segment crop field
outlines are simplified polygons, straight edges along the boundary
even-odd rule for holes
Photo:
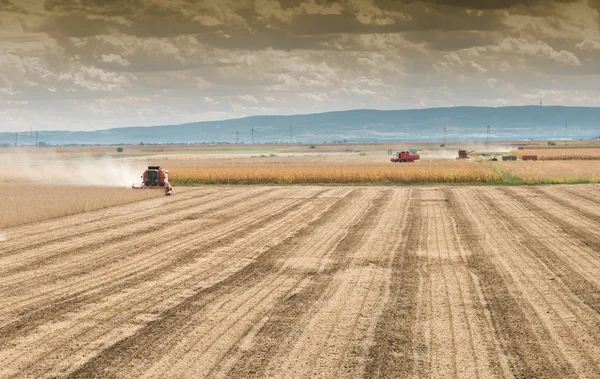
[[[494,162],[493,166],[500,170],[518,178],[525,183],[530,184],[550,184],[573,183],[600,183],[600,163],[592,161],[579,161],[572,160],[568,161],[538,161]]]
[[[177,185],[212,184],[256,184],[273,183],[278,184],[319,183],[490,183],[502,181],[502,176],[486,166],[469,162],[425,162],[398,164],[394,164],[390,162],[376,163],[366,163],[314,162],[302,164],[287,162],[270,162],[265,162],[260,160],[235,162],[205,162],[197,164],[171,164],[172,182]]]
[[[251,378],[255,377],[324,378],[386,378],[409,377],[438,378],[600,378],[600,206],[600,184],[532,187],[482,186],[391,187],[257,186],[178,188],[173,195],[2,229],[0,255],[0,377],[139,378]]]
[[[586,147],[559,147],[555,148],[533,148],[515,151],[519,156],[526,155],[537,155],[538,160],[600,160],[600,147],[594,147],[590,148]]]

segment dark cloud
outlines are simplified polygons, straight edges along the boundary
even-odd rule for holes
[[[101,120],[89,127],[111,127],[116,120],[121,125],[180,122],[268,113],[302,113],[354,107],[393,108],[468,104],[481,105],[521,104],[537,98],[542,91],[547,101],[587,105],[600,103],[600,93],[592,84],[600,80],[600,30],[590,7],[600,7],[600,0],[506,0],[303,0],[54,0],[22,2],[15,0],[0,1],[0,76],[11,80],[0,84],[0,104],[16,104],[21,100],[30,102],[29,113],[4,108],[0,126],[13,124],[28,125],[44,120],[48,128],[80,127],[89,120]],[[47,104],[54,112],[43,114],[38,105]],[[80,119],[68,119],[73,107]]]

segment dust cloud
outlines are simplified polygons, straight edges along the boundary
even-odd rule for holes
[[[0,170],[1,168],[0,180],[11,182],[19,182],[49,184],[78,185],[98,186],[131,187],[132,183],[139,183],[141,174],[146,168],[145,162],[136,162],[115,160],[105,156],[65,158],[51,151],[44,151],[40,155],[39,150],[34,152],[22,151],[11,151],[9,155],[0,157]]]
[[[7,240],[6,236],[0,231],[0,242],[3,242]]]
[[[458,149],[451,148],[447,148],[442,150],[438,149],[427,150],[427,149],[418,151],[422,160],[449,160],[456,159],[458,155]],[[469,151],[474,151],[474,153],[501,154],[509,152],[513,149],[510,146],[481,144],[475,143],[465,143],[464,147],[460,148]]]

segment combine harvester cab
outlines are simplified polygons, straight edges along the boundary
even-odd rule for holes
[[[134,189],[160,189],[164,190],[166,195],[171,195],[172,191],[172,187],[168,181],[168,177],[169,171],[164,169],[159,166],[148,166],[148,169],[143,173],[142,178],[142,184],[133,184],[132,187]]]
[[[391,158],[390,161],[396,163],[412,163],[420,159],[420,157],[416,149],[410,149],[410,151],[406,151],[398,152],[395,158]]]

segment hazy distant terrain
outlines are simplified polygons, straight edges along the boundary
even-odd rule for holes
[[[447,140],[482,140],[486,138],[486,126],[491,125],[491,138],[495,140],[583,138],[596,138],[600,136],[600,107],[525,106],[492,108],[480,107],[462,107],[383,111],[379,110],[355,110],[314,114],[281,116],[256,116],[230,120],[146,127],[125,127],[86,132],[42,131],[38,133],[39,141],[51,144],[97,144],[184,143],[222,142],[231,143],[251,143],[254,128],[254,143],[286,142],[315,143],[338,141],[361,142],[404,141],[442,141],[442,128],[447,127]],[[19,134],[19,145],[35,145],[35,132]],[[15,133],[0,133],[0,144],[15,144]]]

